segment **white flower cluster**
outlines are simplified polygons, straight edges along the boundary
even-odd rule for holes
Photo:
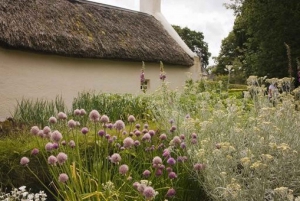
[[[22,186],[18,189],[16,188],[14,189],[9,193],[2,192],[0,188],[0,201],[45,201],[47,197],[46,193],[43,192],[45,191],[41,191],[38,193],[30,193],[27,191],[26,190],[26,186]]]

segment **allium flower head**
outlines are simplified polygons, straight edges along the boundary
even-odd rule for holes
[[[81,115],[81,111],[79,109],[75,109],[74,111],[74,115],[77,116]]]
[[[115,129],[119,131],[123,130],[125,127],[125,125],[123,121],[121,120],[117,120],[114,125]]]
[[[123,175],[124,175],[128,172],[129,168],[128,165],[124,164],[119,167],[119,173]]]
[[[155,134],[155,131],[153,130],[149,130],[148,132],[152,138]]]
[[[86,134],[90,131],[89,130],[87,127],[83,127],[81,130],[81,133],[85,135]]]
[[[134,146],[137,146],[135,147],[140,146],[140,141],[136,140],[134,142]]]
[[[176,194],[176,192],[174,188],[170,188],[167,192],[166,197],[174,197]]]
[[[62,134],[58,131],[56,130],[51,134],[50,139],[54,142],[59,142],[62,138]]]
[[[57,161],[57,158],[54,156],[52,155],[48,157],[48,164],[52,165],[56,165]]]
[[[86,115],[86,111],[84,109],[80,109],[80,115],[82,116]]]
[[[149,133],[145,133],[142,138],[143,141],[148,141],[148,143],[151,139],[151,135]]]
[[[67,119],[67,115],[63,112],[59,112],[58,115],[58,119],[63,120]]]
[[[180,134],[179,138],[182,140],[186,139],[185,138],[185,135],[184,134]]]
[[[69,179],[68,175],[64,173],[63,173],[59,175],[58,181],[64,183]]]
[[[148,170],[145,170],[142,175],[144,176],[142,177],[148,178],[151,174],[152,173]]]
[[[72,119],[68,121],[68,127],[72,129],[76,127],[76,122]]]
[[[33,135],[38,135],[38,133],[40,130],[37,126],[33,126],[30,131]]]
[[[57,119],[56,118],[52,116],[52,117],[49,118],[49,123],[52,124],[53,124],[57,123]]]
[[[156,169],[155,172],[155,176],[159,177],[159,175],[160,177],[163,173],[162,169]]]
[[[42,138],[46,137],[46,136],[43,131],[44,130],[39,130],[37,135]]]
[[[132,123],[136,121],[135,117],[133,115],[129,115],[128,120],[128,122]]]
[[[157,164],[155,165],[159,164],[162,164],[162,160],[159,156],[155,156],[152,161],[152,164]]]
[[[143,192],[143,196],[144,195],[146,199],[151,199],[155,197],[156,193],[154,189],[150,186],[149,186],[145,187],[145,188]]]
[[[123,141],[123,146],[126,148],[131,148],[134,144],[134,140],[130,137],[126,137]]]
[[[136,124],[135,127],[135,128],[140,129],[141,125],[140,127],[140,124]]]
[[[43,129],[43,133],[45,134],[49,134],[51,131],[51,129],[47,126],[46,125]]]
[[[159,139],[162,140],[166,140],[167,139],[167,135],[164,133],[160,135]]]
[[[186,148],[185,142],[182,142],[180,145],[181,148],[184,149]]]
[[[143,128],[146,129],[150,128],[148,127],[150,126],[146,123],[147,124],[144,124]]]
[[[76,141],[72,140],[69,142],[69,146],[72,148],[76,147],[75,146],[75,142]]]
[[[200,163],[196,163],[195,165],[194,163],[193,169],[196,171],[200,171],[205,169],[205,165]]]
[[[53,150],[53,143],[49,142],[45,145],[45,149],[48,153],[49,152]]]
[[[171,165],[175,165],[176,164],[176,160],[174,158],[170,157],[167,161],[168,164]]]
[[[138,138],[141,134],[142,133],[138,130],[137,129],[134,133]]]
[[[138,182],[134,182],[133,185],[134,188],[137,189],[139,188],[137,187],[141,184]]]
[[[118,164],[121,160],[121,156],[117,153],[115,153],[110,157],[110,161],[113,163]]]
[[[104,130],[99,130],[98,133],[99,136],[102,137],[106,134]]]
[[[177,128],[174,124],[172,127],[171,125],[170,132],[174,132]]]
[[[164,149],[162,156],[166,158],[169,158],[171,154],[169,149]]]
[[[25,166],[28,165],[29,161],[30,162],[29,158],[25,157],[22,157],[20,161],[20,164]]]
[[[197,134],[196,133],[192,133],[191,136],[194,140],[195,139],[197,138]]]
[[[172,171],[172,172],[169,173],[168,176],[170,179],[174,179],[177,178],[177,174],[176,173]]]
[[[173,141],[172,139],[173,145],[178,145],[179,146],[181,142],[181,141],[180,137],[176,136],[174,136]]]
[[[109,117],[106,115],[102,115],[100,119],[100,122],[103,123],[108,123],[109,121]]]
[[[92,110],[89,115],[90,120],[94,122],[98,122],[100,119],[100,115],[98,111],[96,110]]]
[[[56,157],[59,164],[61,165],[66,162],[67,158],[67,155],[65,153],[61,152],[56,156],[58,157]]]
[[[39,153],[39,149],[35,148],[33,150],[32,148],[31,155],[37,155]]]

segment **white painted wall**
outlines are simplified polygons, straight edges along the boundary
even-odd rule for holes
[[[35,53],[4,49],[0,48],[0,120],[10,116],[13,111],[17,101],[23,98],[36,100],[37,98],[44,99],[53,100],[57,95],[61,95],[69,108],[70,108],[73,98],[77,96],[78,92],[87,91],[119,93],[129,93],[136,94],[141,93],[140,88],[140,75],[142,62],[125,62],[94,59],[73,58],[51,55],[39,54]],[[181,88],[185,83],[187,71],[194,74],[198,73],[195,67],[189,68],[185,66],[175,66],[165,65],[165,70],[167,74],[167,80],[170,84],[170,88]],[[145,77],[150,80],[150,87],[149,92],[152,92],[160,86],[159,73],[159,63],[146,63]]]

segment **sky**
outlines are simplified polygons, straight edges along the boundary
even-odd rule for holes
[[[182,27],[187,27],[192,30],[202,32],[204,36],[204,41],[208,43],[209,51],[212,55],[209,61],[209,65],[214,65],[212,57],[218,56],[221,46],[221,42],[229,33],[232,30],[235,17],[232,10],[227,10],[223,5],[223,3],[229,3],[231,0],[161,0],[161,9],[162,13],[170,24],[174,25],[178,25]],[[139,11],[139,0],[91,0],[96,2],[103,3],[116,6]]]

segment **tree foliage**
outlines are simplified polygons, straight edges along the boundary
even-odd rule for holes
[[[202,32],[198,32],[190,29],[186,27],[182,28],[181,27],[176,25],[172,25],[178,34],[192,51],[196,53],[200,58],[203,66],[205,68],[209,63],[209,58],[211,55],[210,51],[209,53],[208,50],[208,45],[204,40],[204,36]]]
[[[290,75],[289,67],[292,66],[293,70],[293,76],[296,76],[297,67],[296,63],[297,57],[300,57],[300,39],[299,35],[300,31],[300,1],[298,0],[281,1],[275,0],[268,0],[264,1],[260,0],[232,0],[233,4],[227,4],[226,6],[234,10],[236,17],[232,32],[222,41],[221,51],[216,60],[217,62],[217,73],[225,73],[220,70],[224,69],[225,65],[231,65],[238,60],[242,64],[242,68],[247,75],[255,74],[259,76],[278,77],[284,77]],[[287,56],[287,49],[290,52],[290,57]],[[291,61],[291,65],[289,65],[289,58]]]

